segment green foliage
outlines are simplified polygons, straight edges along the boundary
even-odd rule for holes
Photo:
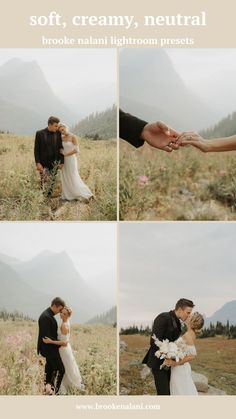
[[[205,138],[209,138],[226,137],[230,136],[235,135],[236,131],[236,112],[234,112],[223,119],[218,123],[214,126],[208,129],[201,131],[201,135]]]
[[[90,139],[97,141],[98,140],[116,138],[117,136],[117,123],[116,125],[117,117],[117,110],[114,104],[113,107],[106,110],[102,112],[98,112],[90,114],[90,115],[82,120],[71,129],[76,135],[81,136],[85,138]]]
[[[116,307],[112,307],[111,309],[106,312],[94,317],[87,322],[90,324],[116,324],[117,311]]]
[[[13,321],[17,321],[15,320],[22,321],[29,321],[33,322],[36,321],[30,318],[30,317],[23,314],[24,313],[19,313],[18,311],[10,312],[6,311],[5,309],[1,309],[0,312],[0,319],[4,321],[9,321],[7,320]]]
[[[228,338],[229,339],[236,339],[236,325],[230,325],[228,320],[226,324],[223,324],[219,321],[215,324],[210,323],[209,327],[203,329],[199,337],[202,338],[212,337],[219,336],[224,336]]]
[[[134,325],[126,328],[121,328],[120,334],[123,335],[132,335],[137,334],[146,336],[150,336],[151,332],[151,328],[148,326],[145,327],[145,329],[142,325],[139,327]]]

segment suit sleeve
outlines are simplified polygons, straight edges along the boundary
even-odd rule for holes
[[[165,335],[166,330],[168,326],[168,320],[165,315],[161,314],[155,318],[153,326],[153,332],[159,340],[163,340]],[[151,341],[153,341],[152,339],[151,337]]]
[[[124,139],[132,145],[137,148],[143,145],[145,141],[140,138],[142,131],[147,122],[140,119],[128,113],[126,113],[121,110],[119,112],[119,134],[120,138]]]
[[[47,337],[52,338],[51,333],[51,323],[49,318],[45,317],[41,319],[40,318],[40,323],[39,325],[40,329],[40,333],[42,337]]]
[[[34,150],[35,161],[36,165],[37,163],[41,163],[40,160],[40,136],[38,131],[37,130],[35,137]]]

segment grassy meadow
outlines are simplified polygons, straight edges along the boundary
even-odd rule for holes
[[[46,359],[37,355],[36,351],[38,327],[36,322],[28,321],[5,321],[0,320],[0,395],[43,395],[44,365]],[[70,342],[76,359],[78,363],[85,388],[84,395],[116,395],[116,328],[106,325],[100,325],[76,325],[72,326]],[[79,390],[72,390],[70,394],[80,394]]]
[[[65,220],[74,221],[78,220],[85,221],[107,220],[111,221],[117,219],[116,198],[117,191],[116,188],[116,140],[96,141],[81,139],[79,140],[80,152],[78,156],[78,160],[80,175],[82,179],[89,187],[97,199],[88,203],[81,201],[62,202],[60,198],[61,194],[60,187],[60,173],[58,173],[57,181],[52,198],[49,199],[44,196],[40,188],[39,174],[35,169],[33,149],[34,147],[34,137],[18,136],[7,134],[0,134],[0,220],[20,221],[25,220],[48,220],[52,221]]]
[[[236,152],[218,153],[205,154],[191,147],[186,147],[171,153],[156,150],[146,145],[137,150],[124,141],[120,141],[120,220],[181,220],[186,221],[201,220],[236,220]]]
[[[226,392],[227,395],[236,395],[236,340],[228,340],[221,337],[216,337],[212,338],[197,339],[197,358],[191,363],[193,371],[203,374],[208,377],[208,384]],[[120,339],[128,345],[127,349],[120,354],[120,390],[122,394],[139,395],[155,395],[156,393],[152,372],[146,378],[142,379],[141,374],[143,367],[141,363],[144,356],[149,346],[149,337],[136,334],[137,335],[122,335]]]

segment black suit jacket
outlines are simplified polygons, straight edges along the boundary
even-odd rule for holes
[[[158,339],[162,341],[167,338],[171,343],[180,337],[181,331],[181,325],[180,321],[176,316],[174,311],[169,312],[165,312],[158,315],[155,319],[153,325],[152,331],[152,335],[155,334]],[[158,349],[154,341],[151,336],[150,341],[150,347],[142,362],[143,364],[147,364],[150,368],[155,368],[153,369],[159,368],[163,361],[156,357],[155,353]]]
[[[35,161],[37,163],[41,163],[43,167],[47,168],[52,169],[56,161],[57,162],[63,165],[64,161],[64,156],[59,152],[63,147],[61,133],[58,131],[54,133],[49,131],[47,127],[44,129],[36,132],[34,149]]]
[[[57,337],[57,330],[58,328],[57,323],[54,317],[54,313],[52,311],[50,307],[49,307],[41,314],[38,321],[39,331],[37,349],[37,353],[42,355],[42,356],[46,357],[54,353],[59,350],[59,346],[58,345],[50,344],[45,344],[42,339],[45,337],[49,337],[53,340],[58,340]]]
[[[135,147],[137,148],[143,145],[145,141],[140,138],[140,136],[142,131],[147,122],[140,119],[128,113],[126,113],[121,110],[119,112],[119,137],[125,140]]]

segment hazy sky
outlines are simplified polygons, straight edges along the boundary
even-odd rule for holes
[[[184,297],[192,299],[196,305],[196,309],[207,316],[211,315],[225,303],[236,298],[235,282],[236,262],[235,254],[236,244],[236,223],[177,223],[121,223],[120,228],[120,320],[121,326],[136,323],[151,324],[153,319],[158,313],[172,309],[179,298]]]
[[[48,81],[55,90],[59,88],[63,90],[64,87],[68,88],[76,84],[80,84],[83,86],[92,82],[97,83],[110,82],[115,83],[116,79],[116,51],[113,49],[82,49],[69,48],[63,49],[54,49],[40,48],[38,49],[0,49],[0,65],[15,57],[19,58],[25,61],[31,61],[36,60],[45,74]]]
[[[189,84],[193,85],[195,81],[205,78],[208,76],[214,76],[219,70],[223,73],[230,69],[236,73],[236,49],[229,49],[231,48],[221,49],[217,48],[211,49],[206,48],[202,49],[192,48],[184,48],[174,49],[170,48],[165,50],[171,59],[177,71],[184,79]]]
[[[78,269],[84,280],[97,276],[103,275],[106,276],[108,281],[115,281],[116,247],[116,223],[42,223],[32,222],[30,223],[1,223],[0,228],[0,234],[1,238],[0,247],[0,253],[12,256],[22,260],[28,260],[45,250],[50,250],[54,252],[66,251],[71,258]]]
[[[236,108],[234,94],[236,86],[236,49],[229,49],[231,48],[220,49],[216,48],[212,49],[181,48],[175,49],[170,48],[165,50],[169,56],[176,70],[187,86],[213,110],[217,110],[219,112],[219,116],[224,117],[229,113],[234,112]]]

